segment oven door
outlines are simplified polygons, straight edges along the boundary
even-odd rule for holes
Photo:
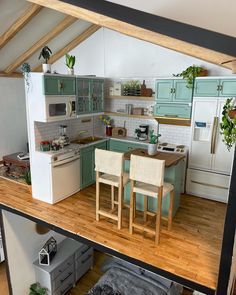
[[[52,203],[55,203],[79,191],[80,189],[80,156],[74,156],[67,159],[53,163],[49,164],[51,165],[51,180],[52,188],[51,186],[52,198]]]

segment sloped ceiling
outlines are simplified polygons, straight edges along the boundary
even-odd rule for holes
[[[32,46],[41,38],[60,23],[67,15],[48,8],[42,8],[39,13],[32,18],[4,47],[0,49],[0,72],[2,72],[23,53],[27,51]],[[2,36],[8,29],[32,4],[26,1],[12,0],[1,0],[0,23],[0,36]],[[91,26],[91,23],[79,19],[60,33],[45,45],[49,46],[53,53],[55,53],[64,47],[76,37],[86,30],[87,28]],[[33,69],[43,62],[38,60],[40,50],[38,50],[26,60],[30,65],[32,70]],[[13,71],[16,72],[20,72],[20,67]]]

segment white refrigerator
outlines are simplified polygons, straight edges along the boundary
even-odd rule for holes
[[[222,137],[220,133],[220,125],[222,114],[223,106],[227,98],[207,98],[194,98],[193,101],[192,120],[191,131],[191,144],[189,154],[189,158],[187,174],[187,182],[186,189],[187,193],[201,197],[223,202],[227,202],[233,156],[234,152],[233,147],[229,153],[226,146],[222,141]]]

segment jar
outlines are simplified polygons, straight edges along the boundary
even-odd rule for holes
[[[50,151],[50,142],[48,141],[41,141],[40,144],[40,150],[43,151]]]
[[[112,136],[112,126],[110,125],[106,125],[106,135],[108,136]]]

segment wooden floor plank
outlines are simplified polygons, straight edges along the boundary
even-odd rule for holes
[[[117,222],[102,217],[98,223],[95,219],[95,186],[92,186],[54,205],[50,205],[46,203],[33,199],[26,188],[20,185],[10,182],[6,180],[0,179],[0,204],[16,210],[20,212],[44,221],[49,224],[56,226],[68,232],[78,235],[115,251],[151,265],[157,268],[174,274],[179,277],[215,290],[217,281],[221,247],[223,227],[226,208],[225,204],[186,195],[181,196],[181,204],[177,214],[173,220],[173,226],[171,231],[166,230],[166,223],[164,220],[161,232],[161,240],[158,246],[155,245],[153,236],[149,235],[144,236],[137,230],[130,236],[128,229],[128,210],[124,209],[124,220],[122,230],[117,230]],[[110,199],[109,195],[110,191],[108,187],[102,186],[102,207],[108,208]]]

